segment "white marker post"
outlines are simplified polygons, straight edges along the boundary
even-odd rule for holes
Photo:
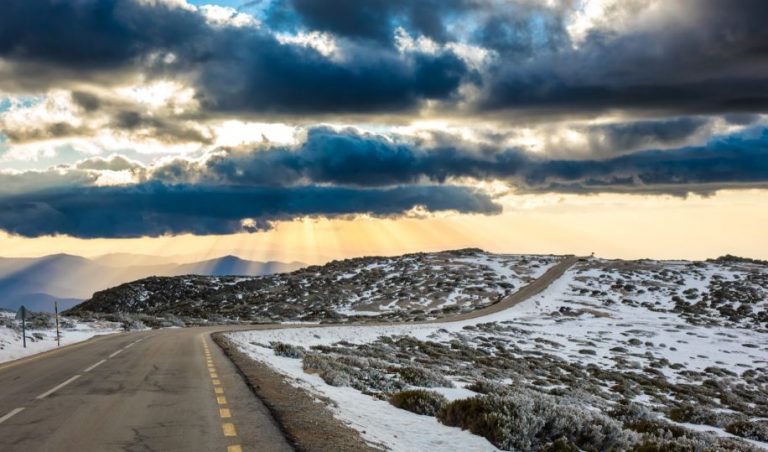
[[[56,332],[57,346],[60,347],[60,334],[59,323],[58,306],[58,302],[54,301],[55,318],[56,328]]]
[[[26,309],[23,305],[21,308],[22,326],[22,330],[23,348],[26,348],[26,323],[25,319],[26,317]]]

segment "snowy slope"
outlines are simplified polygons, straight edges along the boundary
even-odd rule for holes
[[[434,418],[403,411],[352,388],[331,386],[317,375],[303,372],[301,360],[274,354],[272,343],[292,344],[316,353],[351,363],[350,371],[372,374],[396,388],[405,386],[393,370],[412,362],[448,378],[456,388],[429,388],[449,395],[469,391],[463,387],[487,379],[510,388],[521,388],[562,396],[588,410],[608,412],[623,403],[636,403],[649,413],[650,418],[697,431],[709,432],[720,437],[735,437],[725,429],[737,421],[753,422],[768,418],[768,332],[766,322],[768,268],[741,263],[631,262],[593,260],[577,264],[545,291],[512,309],[477,319],[453,323],[380,326],[348,326],[257,331],[230,334],[231,339],[254,358],[266,362],[312,393],[337,401],[334,414],[362,432],[365,438],[397,450],[486,450],[494,447],[481,438],[437,422]],[[746,439],[744,446],[768,447],[768,440]],[[678,415],[693,406],[702,413]],[[375,382],[365,392],[375,392],[382,382]],[[697,441],[709,442],[705,433]]]
[[[25,357],[57,348],[56,334],[55,329],[49,328],[42,329],[38,328],[26,330],[27,342],[27,347],[24,349],[21,334],[21,329],[19,325],[7,326],[14,314],[0,311],[0,319],[5,326],[0,325],[0,363]],[[119,333],[122,329],[121,324],[110,322],[94,322],[84,323],[69,319],[65,319],[66,328],[61,328],[61,346],[69,345],[86,340],[98,335]]]

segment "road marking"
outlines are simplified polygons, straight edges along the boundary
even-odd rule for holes
[[[24,407],[20,407],[13,410],[2,417],[0,417],[0,423],[4,422],[12,417],[25,409]]]
[[[89,372],[92,370],[107,361],[105,360],[107,359],[102,359],[102,360],[85,369],[83,372]]]
[[[225,423],[221,425],[225,436],[228,437],[232,437],[237,436],[237,433],[234,424],[230,423]]]
[[[225,407],[228,401],[224,395],[224,389],[222,385],[205,339],[201,337],[207,364],[207,367],[209,372],[216,396],[217,403],[219,406],[219,414],[221,419],[230,419],[233,417],[229,408]],[[222,430],[225,437],[233,438],[238,436],[236,429],[235,424],[230,422],[222,423]],[[227,445],[227,452],[242,452],[242,447],[238,444]]]
[[[109,358],[113,358],[122,352],[122,350],[118,350],[109,355]]]
[[[37,400],[42,399],[52,394],[62,388],[71,383],[81,377],[79,376],[81,375],[76,375],[48,391],[36,397]]]

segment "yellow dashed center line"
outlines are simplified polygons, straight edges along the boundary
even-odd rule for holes
[[[230,437],[238,436],[237,435],[236,430],[234,424],[230,423],[225,423],[221,425],[225,436]]]
[[[210,351],[204,338],[203,345],[207,368],[209,372],[216,396],[217,404],[221,406],[227,405],[227,400],[224,395],[224,389],[218,377],[217,371],[212,359]],[[225,437],[230,438],[237,437],[237,432],[234,423],[228,422],[222,423],[222,430]],[[219,414],[221,419],[232,419],[232,414],[228,407],[219,407]],[[239,444],[227,445],[227,452],[242,452],[242,448]]]

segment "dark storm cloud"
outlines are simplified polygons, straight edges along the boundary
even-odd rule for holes
[[[206,109],[218,111],[306,113],[392,111],[414,108],[422,99],[447,99],[452,97],[468,71],[463,62],[453,53],[446,51],[434,55],[420,54],[404,57],[393,50],[373,46],[355,47],[345,61],[331,60],[310,47],[280,43],[270,31],[258,28],[208,25],[201,14],[167,5],[163,2],[143,3],[133,0],[81,0],[69,2],[50,0],[7,0],[0,3],[0,56],[24,66],[45,63],[48,71],[30,71],[29,79],[38,80],[41,87],[57,85],[57,75],[86,74],[90,72],[143,70],[147,74],[188,78],[197,87],[200,100]],[[74,99],[86,109],[98,109],[95,99],[79,95]]]
[[[232,41],[230,45],[243,45],[255,51],[238,56],[225,54],[215,55],[202,72],[197,84],[203,105],[209,110],[244,112],[250,111],[305,114],[320,113],[357,113],[406,110],[417,106],[419,101],[426,99],[451,99],[469,71],[458,57],[449,52],[436,55],[416,55],[407,62],[392,55],[361,52],[347,65],[331,61],[314,50],[302,47],[282,45],[245,33],[240,40]]]
[[[519,193],[595,193],[612,192],[633,193],[706,194],[726,188],[768,187],[768,130],[750,129],[739,135],[715,138],[705,145],[665,150],[644,151],[604,160],[551,160],[516,149],[453,147],[424,148],[380,136],[320,128],[309,131],[306,143],[295,148],[274,147],[252,152],[221,152],[203,161],[178,160],[156,167],[145,167],[121,157],[83,161],[75,167],[17,174],[0,174],[0,229],[25,236],[65,234],[81,237],[129,237],[187,233],[200,234],[220,234],[268,228],[271,222],[306,216],[334,218],[360,214],[390,217],[402,216],[418,206],[430,212],[452,210],[464,213],[496,214],[502,209],[486,192],[453,183],[502,180]],[[134,171],[144,183],[106,187],[94,186],[100,171]],[[242,224],[242,219],[252,219],[254,223]]]
[[[204,109],[221,112],[272,112],[298,115],[391,112],[415,108],[424,100],[458,101],[461,83],[475,84],[480,94],[464,112],[531,110],[559,113],[592,113],[610,109],[640,109],[675,113],[750,113],[768,109],[768,3],[762,0],[686,0],[664,3],[662,7],[680,10],[618,31],[593,30],[575,47],[565,26],[575,10],[569,1],[554,2],[553,7],[527,0],[504,2],[477,0],[424,1],[386,0],[279,1],[263,27],[239,27],[208,24],[201,13],[156,2],[129,0],[6,0],[0,3],[0,56],[10,62],[12,76],[3,75],[0,85],[51,87],[68,80],[104,84],[138,71],[148,76],[179,77],[195,86]],[[401,26],[414,36],[426,35],[440,42],[458,39],[494,50],[498,57],[483,71],[473,74],[450,49],[431,54],[400,54],[393,47],[395,28]],[[279,43],[274,33],[287,23],[293,23],[310,30],[324,30],[342,39],[344,58],[333,60],[304,45]],[[99,108],[91,99],[77,99],[86,110]]]
[[[295,149],[277,147],[253,152],[234,152],[218,154],[201,163],[178,160],[159,167],[152,174],[152,178],[169,183],[197,181],[205,183],[286,187],[309,183],[331,184],[364,187],[443,182],[463,178],[482,180],[504,180],[521,191],[601,192],[606,191],[654,191],[679,193],[702,191],[701,185],[708,185],[705,191],[738,185],[751,186],[768,184],[768,131],[752,131],[752,136],[731,136],[714,139],[706,145],[655,151],[644,151],[604,160],[552,160],[516,149],[487,148],[474,150],[458,147],[443,147],[424,149],[410,144],[393,142],[385,137],[319,128],[311,130],[305,143]]]
[[[768,3],[761,0],[684,0],[668,4],[687,13],[687,23],[671,15],[622,33],[593,31],[577,49],[567,47],[551,52],[544,52],[515,64],[500,63],[486,75],[486,88],[480,109],[539,109],[547,111],[597,111],[607,109],[644,109],[679,112],[752,112],[765,110],[768,106],[768,31],[764,21],[768,14]]]
[[[661,146],[676,145],[684,144],[685,140],[689,138],[705,128],[709,121],[700,117],[681,117],[664,120],[654,120],[638,121],[590,126],[583,129],[588,145],[590,154],[607,156],[616,155],[640,149],[648,149]]]
[[[399,216],[416,207],[422,207],[429,212],[451,210],[467,213],[497,214],[502,209],[487,195],[470,188],[454,186],[416,186],[375,189],[307,186],[288,189],[247,187],[173,186],[152,183],[125,187],[75,187],[0,198],[0,229],[15,234],[32,237],[59,234],[88,238],[102,237],[119,238],[173,234],[226,234],[238,232],[251,232],[271,228],[271,222],[306,216],[319,216],[329,218],[366,214],[381,217]],[[253,223],[243,224],[242,219],[253,219]]]
[[[6,58],[41,62],[68,67],[77,66],[83,69],[108,68],[127,65],[135,59],[157,50],[177,48],[182,42],[192,42],[205,32],[205,21],[197,14],[167,5],[161,1],[150,5],[130,0],[6,0],[0,3],[0,54]]]
[[[301,24],[311,29],[325,31],[343,37],[375,40],[387,45],[393,41],[393,29],[399,25],[439,41],[445,40],[448,35],[445,22],[448,15],[459,13],[471,7],[474,2],[467,0],[329,0],[325,1],[307,0],[285,0],[276,2],[272,5],[269,15],[270,24],[277,27],[289,27]]]

